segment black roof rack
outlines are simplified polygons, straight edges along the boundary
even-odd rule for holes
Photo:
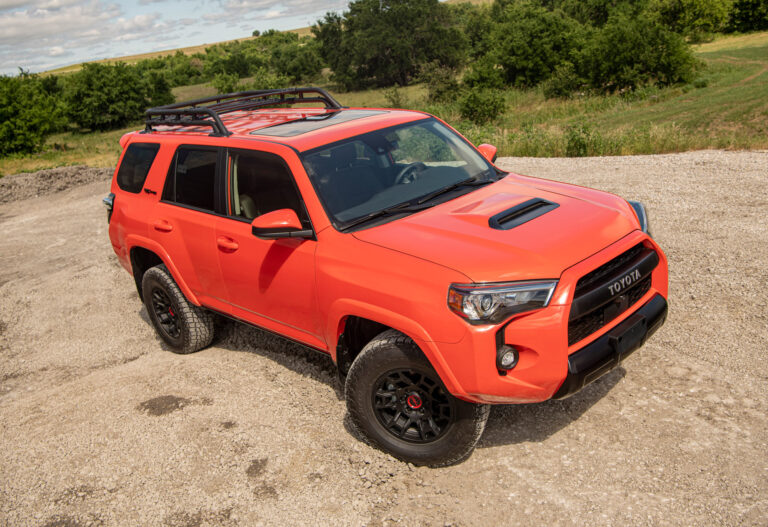
[[[344,107],[322,88],[312,87],[282,89],[249,91],[225,94],[157,107],[146,110],[146,126],[144,133],[152,132],[155,125],[183,126],[204,126],[212,128],[211,136],[228,136],[232,134],[223,123],[220,116],[225,113],[277,106],[305,103],[324,103],[327,109],[340,109]]]

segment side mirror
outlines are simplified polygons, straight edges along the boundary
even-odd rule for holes
[[[496,162],[497,154],[497,147],[489,144],[482,144],[478,146],[478,149],[485,158],[492,163]]]
[[[290,209],[280,209],[256,217],[251,223],[253,235],[262,239],[299,238],[309,238],[313,236],[313,230],[302,230],[302,226],[300,221],[294,210]]]

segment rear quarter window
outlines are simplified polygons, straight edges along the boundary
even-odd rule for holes
[[[159,144],[151,143],[134,143],[129,145],[124,156],[117,175],[117,183],[120,189],[133,193],[137,193],[141,191],[149,171],[159,149]]]

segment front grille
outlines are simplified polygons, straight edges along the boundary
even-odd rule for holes
[[[569,321],[568,340],[569,346],[587,337],[600,329],[624,312],[633,305],[648,292],[651,286],[651,277],[647,277],[628,290],[626,294],[628,298],[627,306],[623,309],[615,309],[613,303],[608,303],[592,312],[575,320]]]
[[[610,261],[580,278],[575,289],[574,301],[569,319],[568,334],[568,346],[573,345],[599,330],[637,303],[651,288],[651,272],[658,263],[657,255],[650,249],[638,244]],[[635,269],[643,269],[642,277],[622,290],[620,294],[614,293],[610,296],[605,292],[610,285],[630,271],[635,272]]]
[[[579,296],[585,291],[591,289],[594,285],[598,283],[607,276],[611,275],[615,270],[634,260],[643,252],[644,248],[643,244],[638,244],[620,255],[585,275],[578,280],[575,290],[575,297]]]

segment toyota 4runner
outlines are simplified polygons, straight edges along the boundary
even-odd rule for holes
[[[110,242],[122,265],[131,273],[157,333],[175,352],[191,353],[212,343],[215,313],[263,328],[331,356],[341,374],[350,418],[371,443],[405,461],[436,466],[454,463],[469,455],[483,432],[490,404],[527,403],[567,397],[617,366],[663,324],[667,311],[667,259],[649,234],[645,207],[601,191],[505,172],[494,165],[496,148],[488,144],[475,147],[439,118],[416,111],[343,107],[321,88],[295,88],[223,95],[147,110],[146,130],[127,134],[120,141],[123,151],[107,199]]]

